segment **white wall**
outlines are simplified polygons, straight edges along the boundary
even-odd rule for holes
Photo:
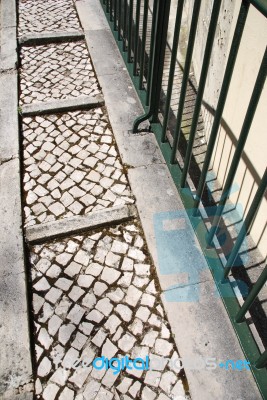
[[[213,169],[219,181],[223,186],[239,134],[267,42],[267,19],[260,14],[255,8],[251,5],[244,32],[223,116],[223,121],[218,138],[212,162]],[[267,133],[267,86],[266,83],[257,109],[244,152],[234,183],[241,189],[231,195],[231,201],[241,203],[246,213],[266,167]],[[213,110],[216,106],[231,41],[241,1],[223,0],[220,18],[218,24],[204,98],[202,111],[205,125],[205,134],[208,141],[212,118]],[[193,56],[193,66],[196,79],[199,81],[208,27],[210,19],[212,3],[210,0],[203,0],[200,13],[195,48]],[[264,198],[251,231],[252,237],[264,257],[266,257],[267,247],[267,230],[266,226],[267,202]],[[187,29],[188,29],[192,13],[193,0],[186,0]]]

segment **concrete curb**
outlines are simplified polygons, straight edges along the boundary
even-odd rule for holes
[[[25,270],[22,224],[20,180],[20,164],[18,111],[17,107],[18,101],[18,83],[16,67],[17,62],[16,45],[16,0],[2,0],[1,5],[1,37],[2,41],[1,58],[0,93],[0,208],[1,216],[0,239],[0,280],[1,284],[0,297],[0,336],[1,346],[0,369],[0,399],[16,399],[20,400],[33,398],[32,368],[31,361],[28,312],[26,275]]]
[[[27,35],[21,36],[19,39],[19,43],[21,46],[34,45],[40,45],[54,43],[63,42],[74,41],[83,40],[85,36],[83,32],[78,31],[74,31],[72,32],[52,32],[34,33]]]
[[[108,224],[118,224],[132,219],[137,216],[136,206],[132,205],[126,206],[116,207],[91,213],[83,216],[78,216],[33,226],[26,228],[26,238],[29,243],[33,244],[47,241],[56,238],[69,236],[77,233],[95,229],[102,227]]]
[[[68,112],[78,110],[92,109],[93,108],[103,106],[105,103],[104,98],[100,95],[94,97],[86,96],[82,96],[78,98],[70,99],[64,99],[55,101],[45,102],[36,103],[22,106],[21,111],[21,115],[24,117],[44,114]]]
[[[0,25],[1,29],[1,41],[0,64],[0,70],[4,71],[16,68],[17,62],[17,50],[16,27],[16,0],[2,0],[0,4],[1,10],[1,21]]]
[[[99,0],[80,0],[76,5],[80,20],[85,31],[87,44],[104,96],[111,123],[122,159],[124,164],[128,165],[128,175],[145,234],[149,250],[154,261],[162,290],[162,296],[170,324],[180,356],[184,359],[195,357],[214,357],[218,360],[235,359],[245,359],[220,297],[214,296],[213,278],[201,251],[198,252],[198,257],[192,260],[192,251],[199,246],[196,238],[168,169],[159,150],[154,134],[136,135],[130,134],[135,116],[141,115],[143,111],[104,15]],[[222,400],[226,398],[230,400],[255,400],[261,398],[252,375],[249,371],[238,373],[238,380],[235,374],[217,368],[213,370],[195,370],[185,367],[192,400]],[[168,253],[184,267],[184,276],[180,273],[167,274],[169,259],[160,257],[160,245],[156,238],[155,219],[164,213],[167,223],[176,212],[182,214],[186,228],[186,246],[178,241],[172,246],[164,236],[164,228],[161,234]],[[188,288],[199,291],[200,301],[181,300]],[[170,287],[176,285],[176,297],[171,301],[166,301]],[[197,278],[191,279],[190,272],[194,270],[198,274]]]

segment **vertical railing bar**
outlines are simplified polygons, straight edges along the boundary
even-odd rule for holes
[[[114,0],[114,31],[117,31],[117,0]]]
[[[121,40],[121,22],[122,6],[122,0],[118,0],[118,40]]]
[[[157,10],[158,2],[161,0],[155,0],[154,3],[153,7],[152,20],[151,34],[150,43],[150,48],[149,61],[147,79],[147,88],[146,105],[148,106],[149,104],[151,88],[152,70],[153,65],[154,45],[156,32],[157,18]]]
[[[110,0],[106,0],[106,12],[109,13],[110,11],[110,5],[109,7]]]
[[[126,46],[127,32],[127,17],[128,5],[128,1],[126,0],[124,0],[124,5],[123,26],[123,49],[124,53],[126,50]]]
[[[197,127],[205,88],[209,67],[212,50],[216,31],[217,25],[221,4],[221,0],[217,0],[213,2],[213,6],[211,18],[206,44],[199,83],[198,87],[196,100],[192,119],[191,126],[187,148],[185,157],[184,166],[181,179],[181,188],[185,187],[187,175],[189,167],[191,160]]]
[[[267,280],[267,266],[265,266],[265,267],[259,278],[258,278],[256,282],[253,286],[245,301],[236,316],[235,320],[238,324],[239,323],[243,321],[246,313],[248,311],[255,300],[260,291],[266,282]]]
[[[156,46],[158,44],[159,49],[156,48],[155,59],[154,66],[157,67],[157,73],[156,78],[153,84],[155,86],[155,90],[152,97],[150,102],[151,106],[152,113],[151,122],[152,123],[158,122],[158,117],[160,98],[162,86],[162,82],[164,66],[165,54],[167,39],[168,26],[169,20],[170,6],[171,0],[165,0],[163,5],[160,1],[159,11],[160,15],[162,12],[161,22],[159,23],[161,27],[161,32],[157,26]]]
[[[180,94],[178,110],[176,119],[176,123],[174,135],[173,145],[170,162],[172,164],[174,164],[176,160],[176,152],[178,145],[180,134],[183,113],[189,76],[193,52],[195,41],[197,26],[201,3],[201,0],[194,2],[194,6],[190,29],[189,38],[184,68],[183,75],[182,84]]]
[[[212,127],[207,148],[206,154],[203,165],[201,173],[194,203],[194,208],[198,208],[201,199],[205,184],[207,174],[218,132],[226,100],[228,93],[231,80],[237,56],[238,51],[240,44],[243,32],[249,9],[250,3],[248,0],[243,0],[241,5],[237,22],[228,59],[226,68],[220,93]]]
[[[158,115],[163,73],[165,53],[167,40],[168,22],[169,21],[170,5],[171,0],[166,0],[163,2],[160,0],[157,2],[156,21],[157,27],[155,40],[153,50],[153,56],[151,84],[151,89],[149,95],[149,110],[142,116],[137,118],[134,123],[133,128],[133,132],[137,132],[139,124],[149,118],[151,118],[151,123],[158,122]]]
[[[132,37],[133,19],[133,0],[129,0],[129,5],[128,22],[128,49],[127,47],[128,55],[127,60],[129,64],[131,62],[132,44]]]
[[[173,86],[175,70],[177,60],[177,56],[179,40],[181,27],[181,23],[184,3],[184,0],[179,0],[178,2],[176,16],[174,35],[172,47],[172,53],[169,74],[168,85],[165,106],[165,113],[163,122],[162,133],[162,137],[161,141],[164,142],[166,141],[166,133],[169,116],[170,110],[171,99]]]
[[[134,51],[134,66],[133,73],[136,77],[137,73],[138,56],[139,44],[139,30],[140,18],[140,14],[141,0],[137,0],[136,5],[136,13],[135,28],[135,32]]]
[[[143,88],[144,68],[145,64],[145,60],[146,40],[147,33],[148,13],[148,0],[144,0],[144,5],[143,24],[142,39],[140,67],[139,88],[141,91]]]
[[[267,362],[267,348],[261,355],[257,361],[256,360],[255,367],[258,369],[260,369],[266,366]]]
[[[221,217],[223,213],[224,207],[229,196],[230,189],[232,185],[240,160],[252,123],[257,107],[263,88],[266,79],[267,71],[267,46],[265,51],[259,71],[253,91],[249,104],[242,127],[241,131],[233,158],[231,164],[226,181],[222,194],[213,219],[212,224],[207,240],[209,246],[212,242],[213,238],[216,233],[219,222]]]
[[[110,0],[110,20],[111,22],[113,18],[112,14],[113,8],[113,1],[115,0]]]
[[[232,250],[227,260],[224,270],[224,278],[227,278],[235,261],[246,235],[254,219],[267,187],[267,169],[266,169],[263,177],[252,202],[246,217],[243,223]]]

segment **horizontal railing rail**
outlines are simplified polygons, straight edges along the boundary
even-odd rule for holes
[[[250,130],[266,80],[267,68],[267,48],[255,77],[255,82],[242,126],[220,198],[214,209],[211,226],[208,230],[203,219],[203,195],[207,182],[207,177],[218,136],[240,46],[250,7],[255,7],[263,16],[267,17],[267,2],[263,0],[240,0],[240,7],[216,107],[199,177],[197,181],[195,193],[189,187],[188,180],[203,102],[203,98],[209,73],[217,26],[221,14],[222,0],[217,0],[213,3],[199,80],[194,102],[185,154],[182,163],[177,161],[177,154],[182,133],[182,125],[191,71],[193,54],[196,44],[197,29],[202,1],[194,1],[186,51],[181,80],[175,126],[171,134],[168,129],[170,114],[173,112],[171,102],[177,65],[177,57],[181,36],[182,17],[185,4],[184,0],[177,1],[177,7],[168,74],[167,87],[163,90],[164,63],[166,52],[171,0],[101,0],[106,15],[137,92],[145,109],[145,114],[136,119],[133,126],[133,132],[137,132],[141,124],[148,119],[156,137],[186,209],[191,222],[196,231],[204,254],[207,260],[233,326],[238,336],[245,355],[251,364],[251,368],[263,398],[267,398],[267,351],[261,352],[247,323],[246,316],[267,280],[267,266],[263,271],[251,289],[242,306],[238,302],[229,276],[234,266],[242,245],[253,223],[266,192],[267,184],[267,169],[265,170],[255,195],[235,241],[224,263],[217,253],[214,243],[231,190]],[[164,107],[161,106],[162,94],[164,90]]]

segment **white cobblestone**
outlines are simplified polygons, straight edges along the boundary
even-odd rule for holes
[[[93,288],[94,294],[98,296],[102,296],[104,292],[108,289],[108,286],[102,282],[96,282]]]
[[[50,289],[50,286],[46,278],[44,277],[42,278],[33,286],[35,290],[40,291],[46,291]]]
[[[150,265],[146,264],[134,264],[134,268],[137,275],[144,276],[149,276],[150,274]]]
[[[106,322],[105,324],[105,328],[112,334],[114,334],[116,330],[121,323],[121,321],[116,315],[112,314]]]
[[[61,386],[63,386],[65,385],[70,373],[70,371],[69,371],[64,368],[61,368],[61,367],[57,369],[50,379],[53,382]]]
[[[116,352],[117,354],[118,348],[108,339],[107,339],[102,348],[102,350],[101,355],[109,359],[110,359],[115,356]]]
[[[123,320],[128,322],[130,321],[132,317],[132,313],[131,309],[127,306],[122,304],[120,304],[116,306],[115,311],[120,315]]]
[[[145,293],[144,293],[141,300],[141,304],[147,306],[151,308],[153,308],[155,301],[155,297],[149,294]]]
[[[82,333],[78,332],[76,335],[76,336],[73,342],[72,343],[72,347],[73,347],[78,350],[81,350],[85,344],[87,340],[87,336],[83,335]]]
[[[46,357],[44,357],[40,363],[38,368],[37,373],[39,377],[44,377],[48,375],[51,370],[52,365],[50,360]]]
[[[175,383],[177,379],[176,375],[172,372],[171,371],[167,371],[162,375],[159,387],[167,394],[170,395],[171,389],[172,387]]]
[[[144,400],[154,400],[156,397],[157,396],[156,393],[149,388],[148,387],[144,387],[143,392],[142,390],[142,395],[141,399]]]
[[[52,383],[51,383],[47,385],[47,386],[44,390],[43,395],[43,399],[46,400],[54,400],[59,390],[59,387],[56,385]]]
[[[77,282],[79,286],[85,288],[89,288],[92,284],[94,280],[94,277],[93,277],[89,275],[80,275]]]
[[[101,322],[104,317],[104,315],[97,310],[93,310],[85,317],[90,321],[92,321],[97,323]]]
[[[101,347],[103,343],[107,336],[107,332],[104,331],[104,329],[100,328],[98,332],[96,334],[92,339],[92,343],[94,343],[97,347]]]
[[[122,265],[121,267],[122,271],[133,271],[133,267],[134,263],[133,260],[127,257],[126,256],[123,260]]]
[[[75,326],[72,324],[68,324],[66,325],[62,325],[59,330],[58,339],[61,344],[66,345],[75,329]]]
[[[120,272],[113,269],[114,268],[105,267],[101,275],[101,279],[109,284],[113,284],[114,282],[118,280],[121,274]]]
[[[142,292],[136,288],[132,285],[128,287],[127,293],[125,299],[126,303],[130,304],[128,305],[135,307],[142,295]]]
[[[129,328],[134,335],[141,335],[143,331],[143,324],[141,320],[137,318],[135,318],[135,319],[132,324],[131,324]],[[142,344],[144,344],[143,342]]]
[[[65,387],[63,391],[59,397],[59,400],[73,400],[74,398],[74,391],[70,389],[67,387]]]
[[[63,322],[61,318],[54,314],[51,318],[48,323],[48,331],[50,335],[54,336],[57,332]]]
[[[150,330],[144,337],[142,342],[141,344],[146,346],[153,347],[156,339],[158,336],[158,332],[153,330]]]
[[[120,256],[115,254],[111,252],[109,252],[106,257],[105,262],[107,266],[115,268],[118,268],[120,263],[121,258]]]
[[[43,347],[47,350],[48,350],[51,345],[53,341],[53,340],[50,336],[45,328],[41,328],[39,332],[38,339],[38,340]]]
[[[127,393],[127,392],[133,381],[132,379],[125,377],[120,384],[120,385],[117,386],[117,390],[124,394]]]
[[[100,383],[95,380],[92,379],[87,385],[83,393],[84,398],[86,399],[86,398],[94,400],[96,397],[101,385],[100,384]]]
[[[121,287],[127,288],[131,283],[133,275],[133,273],[129,272],[124,272],[122,276],[118,282],[118,285],[123,286]]]
[[[85,310],[83,308],[76,304],[71,310],[67,316],[67,317],[71,322],[75,324],[79,324],[85,312]]]
[[[62,367],[65,368],[69,369],[72,368],[75,362],[79,357],[79,352],[75,349],[72,346],[67,352],[62,362]]]
[[[118,342],[118,344],[119,348],[125,352],[126,352],[130,351],[133,347],[136,341],[135,337],[130,334],[126,333]]]
[[[113,307],[109,299],[105,298],[100,300],[99,300],[95,307],[106,316],[109,316],[112,311]]]
[[[146,374],[144,382],[149,385],[154,387],[158,387],[160,382],[161,377],[161,373],[158,371],[147,371]]]
[[[67,295],[75,302],[86,292],[78,286],[73,286],[69,294]]]
[[[155,345],[155,352],[160,355],[165,357],[169,356],[171,352],[173,349],[173,345],[169,342],[163,339],[157,339]]]

